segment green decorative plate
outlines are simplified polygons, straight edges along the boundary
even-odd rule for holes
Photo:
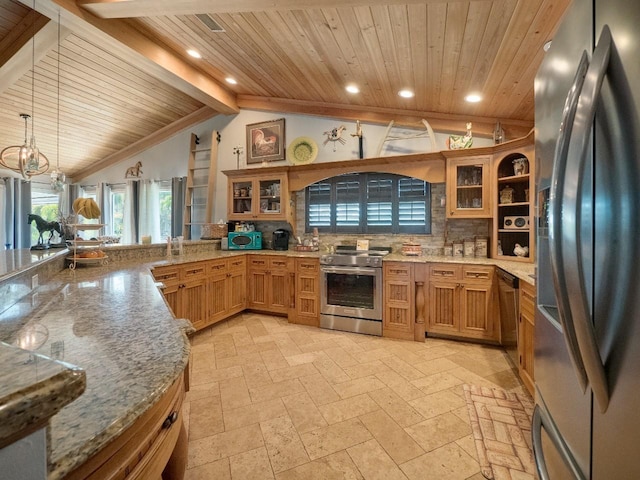
[[[298,137],[290,143],[287,149],[287,158],[293,165],[302,165],[311,163],[316,159],[318,152],[318,147],[316,142],[312,139],[308,137]]]

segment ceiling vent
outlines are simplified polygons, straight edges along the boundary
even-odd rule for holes
[[[196,17],[212,31],[215,32],[225,32],[225,29],[219,24],[208,14],[196,14]]]

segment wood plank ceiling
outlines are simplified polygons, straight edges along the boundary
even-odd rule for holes
[[[421,118],[427,118],[436,131],[463,131],[466,120],[474,121],[474,133],[489,135],[497,119],[502,122],[511,138],[525,134],[534,125],[533,78],[543,56],[542,45],[551,38],[570,0],[426,1],[418,3],[374,0],[276,1],[241,0],[212,2],[201,0],[152,1],[148,0],[37,0],[35,8],[42,16],[30,10],[34,1],[0,0],[0,148],[23,143],[24,125],[19,113],[31,113],[32,57],[35,61],[34,131],[41,149],[55,166],[57,145],[57,14],[61,10],[60,79],[60,167],[78,179],[162,139],[172,132],[220,112],[228,114],[243,108],[322,115],[386,123],[392,119],[401,124],[417,126]],[[478,91],[484,100],[474,105],[464,101],[465,94]],[[417,92],[412,99],[400,98],[396,92],[407,87]],[[354,96],[345,92],[345,85],[355,83],[362,91]],[[212,19],[224,31],[215,33],[202,21]],[[188,48],[201,52],[202,60],[192,59],[185,53]],[[229,75],[239,82],[235,87],[224,82]],[[37,32],[35,45],[29,40]]]

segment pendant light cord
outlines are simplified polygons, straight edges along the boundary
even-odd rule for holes
[[[32,100],[32,112],[31,116],[32,120],[31,137],[34,138],[35,110],[35,41],[36,29],[35,25],[36,21],[36,2],[37,1],[33,0],[33,11],[32,34]]]
[[[57,124],[56,159],[56,168],[59,174],[60,170],[59,164],[60,148],[60,47],[61,43],[60,38],[60,9],[58,12],[58,26],[57,35],[58,39],[57,60]]]

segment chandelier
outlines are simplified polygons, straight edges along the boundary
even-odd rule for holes
[[[21,174],[26,180],[30,180],[32,176],[43,174],[49,169],[49,162],[45,155],[38,150],[32,128],[32,134],[30,140],[28,140],[28,119],[32,117],[28,114],[22,113],[19,115],[24,119],[25,125],[25,137],[24,144],[20,146],[10,146],[3,149],[0,153],[0,165]]]
[[[25,138],[23,146],[10,146],[3,149],[0,153],[0,165],[19,173],[28,181],[33,176],[45,173],[49,167],[49,162],[45,155],[39,152],[36,143],[34,133],[34,123],[33,119],[35,98],[35,15],[32,27],[32,72],[31,81],[32,85],[31,98],[31,115],[27,114],[19,114],[25,120]],[[32,118],[31,131],[31,136],[29,142],[27,139],[27,123],[29,118]],[[35,0],[33,1],[33,9],[35,14]]]

